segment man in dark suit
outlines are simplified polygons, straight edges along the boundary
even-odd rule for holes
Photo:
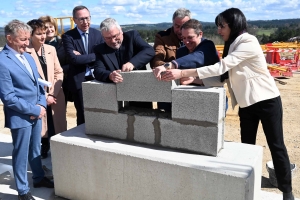
[[[152,47],[142,39],[138,32],[134,30],[123,33],[121,28],[115,19],[108,18],[101,22],[100,26],[100,30],[105,42],[95,47],[95,51],[97,58],[95,65],[94,75],[97,80],[105,82],[111,82],[118,83],[123,81],[122,76],[118,73],[122,71],[126,72],[134,70],[146,70],[146,64],[151,60],[154,55],[154,51]]]
[[[121,76],[120,72],[128,72],[134,70],[146,70],[146,64],[150,62],[153,57],[155,53],[153,48],[147,43],[142,39],[138,32],[134,30],[123,33],[121,28],[115,19],[108,18],[101,22],[100,26],[100,30],[105,42],[95,47],[95,51],[97,58],[95,65],[94,75],[97,80],[105,82],[110,82],[119,83],[123,81],[122,74]],[[130,106],[152,108],[152,102],[130,102]]]
[[[6,44],[4,48],[0,53],[0,97],[4,105],[5,123],[5,127],[10,128],[13,142],[12,163],[19,200],[34,200],[30,193],[30,190],[27,178],[27,164],[29,163],[32,169],[33,187],[43,187],[54,188],[53,182],[46,178],[43,170],[40,156],[41,128],[41,119],[45,114],[46,100],[43,88],[39,85],[38,80],[39,76],[35,62],[31,56],[25,52],[25,48],[29,45],[29,41],[31,34],[31,27],[24,23],[14,19],[5,26],[5,30]]]
[[[68,85],[73,97],[74,103],[77,113],[77,125],[83,124],[85,121],[84,116],[84,112],[82,90],[82,82],[92,80],[94,79],[92,75],[93,68],[96,57],[93,50],[94,46],[103,42],[102,36],[99,31],[93,28],[90,28],[91,18],[89,10],[84,6],[76,6],[73,10],[73,20],[77,26],[73,29],[66,32],[62,37],[63,42],[67,57],[68,57],[69,61]]]

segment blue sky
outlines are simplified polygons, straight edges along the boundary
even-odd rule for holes
[[[299,9],[300,0],[248,0],[233,0],[235,1],[227,0],[90,0],[82,1],[60,0],[1,0],[0,7],[0,12],[1,18],[0,27],[5,26],[11,19],[18,19],[25,22],[43,15],[49,15],[55,17],[71,16],[72,10],[76,5],[84,5],[88,7],[91,13],[92,19],[92,24],[100,24],[102,20],[108,17],[113,17],[122,25],[126,24],[147,23],[171,22],[172,15],[177,8],[184,7],[189,9],[192,13],[192,17],[204,22],[213,22],[216,15],[226,9],[232,7],[236,7],[242,10],[248,20],[264,20],[277,19],[300,18]]]

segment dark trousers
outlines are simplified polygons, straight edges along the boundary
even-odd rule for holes
[[[82,124],[85,123],[84,112],[83,100],[83,96],[82,89],[81,89],[77,90],[78,91],[72,93],[73,95],[74,104],[76,111],[77,122],[77,126]]]
[[[252,144],[256,144],[256,138],[259,121],[261,121],[268,145],[270,149],[275,171],[277,179],[278,187],[282,192],[292,192],[291,179],[291,174],[290,163],[287,151],[284,143],[282,121],[282,105],[280,96],[275,98],[259,102],[247,107],[243,108],[239,108],[239,112],[241,132],[241,137],[242,143]]]
[[[77,122],[77,126],[82,124],[85,123],[84,111],[83,96],[82,88],[76,91],[77,92],[72,92],[73,99],[74,101],[74,105],[76,110]],[[93,76],[91,75],[85,77],[85,81],[89,81],[94,80]]]

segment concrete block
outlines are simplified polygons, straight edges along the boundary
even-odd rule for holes
[[[126,139],[127,137],[127,122],[128,118],[127,114],[123,114],[119,113],[119,114],[108,113],[85,111],[85,120],[86,128],[85,130],[86,134],[105,136],[114,138],[119,139]]]
[[[224,141],[223,138],[224,137],[223,130],[223,123],[221,122],[214,126],[199,126],[195,125],[183,124],[173,121],[169,119],[163,119],[159,118],[158,120],[160,125],[161,139],[160,144],[164,147],[169,147],[173,149],[179,149],[187,151],[191,151],[197,153],[206,155],[217,156],[219,151],[223,148]]]
[[[193,122],[202,124],[200,125],[206,124],[209,126],[212,124],[217,124],[224,120],[225,116],[225,88],[208,88],[193,86],[179,86],[172,89],[172,119],[178,121],[193,123]]]
[[[158,81],[154,76],[152,70],[139,70],[141,71],[123,72],[121,73],[123,78],[123,82],[118,84],[117,85],[117,101],[131,101],[152,102],[172,102],[172,96],[171,91],[172,87],[178,85],[174,81],[168,82]]]
[[[144,199],[148,200],[167,199],[177,200],[188,199],[215,200],[223,199],[238,200],[245,200],[260,199],[262,155],[262,147],[258,146],[231,142],[225,142],[225,148],[220,152],[218,157],[205,156],[201,155],[174,152],[160,148],[148,148],[142,145],[137,146],[124,143],[118,140],[108,139],[86,135],[84,125],[81,125],[72,129],[52,137],[51,142],[52,166],[54,176],[55,190],[55,194],[68,199],[79,200],[85,199],[94,200],[109,200],[113,199],[132,200],[139,200]]]
[[[116,85],[115,83],[106,83],[93,80],[94,81],[83,82],[82,84],[83,96],[84,106],[85,110],[96,110],[104,112],[110,112],[117,113],[120,107],[121,109],[122,105],[122,102],[118,102],[117,100]]]
[[[155,144],[155,134],[154,127],[153,123],[155,122],[156,118],[155,116],[146,116],[134,115],[135,119],[134,124],[134,141],[149,144]]]

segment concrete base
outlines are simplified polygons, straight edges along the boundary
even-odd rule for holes
[[[55,136],[51,138],[52,164],[55,186],[55,194],[68,199],[79,200],[85,199],[92,200],[102,200],[109,199],[136,200],[167,199],[165,200],[199,199],[203,200],[210,199],[226,199],[231,200],[256,199],[260,199],[261,174],[262,166],[262,147],[258,146],[229,142],[224,142],[224,149],[215,157],[176,152],[156,147],[152,147],[126,143],[116,140],[87,135],[84,133],[85,127],[82,125],[80,126]]]

